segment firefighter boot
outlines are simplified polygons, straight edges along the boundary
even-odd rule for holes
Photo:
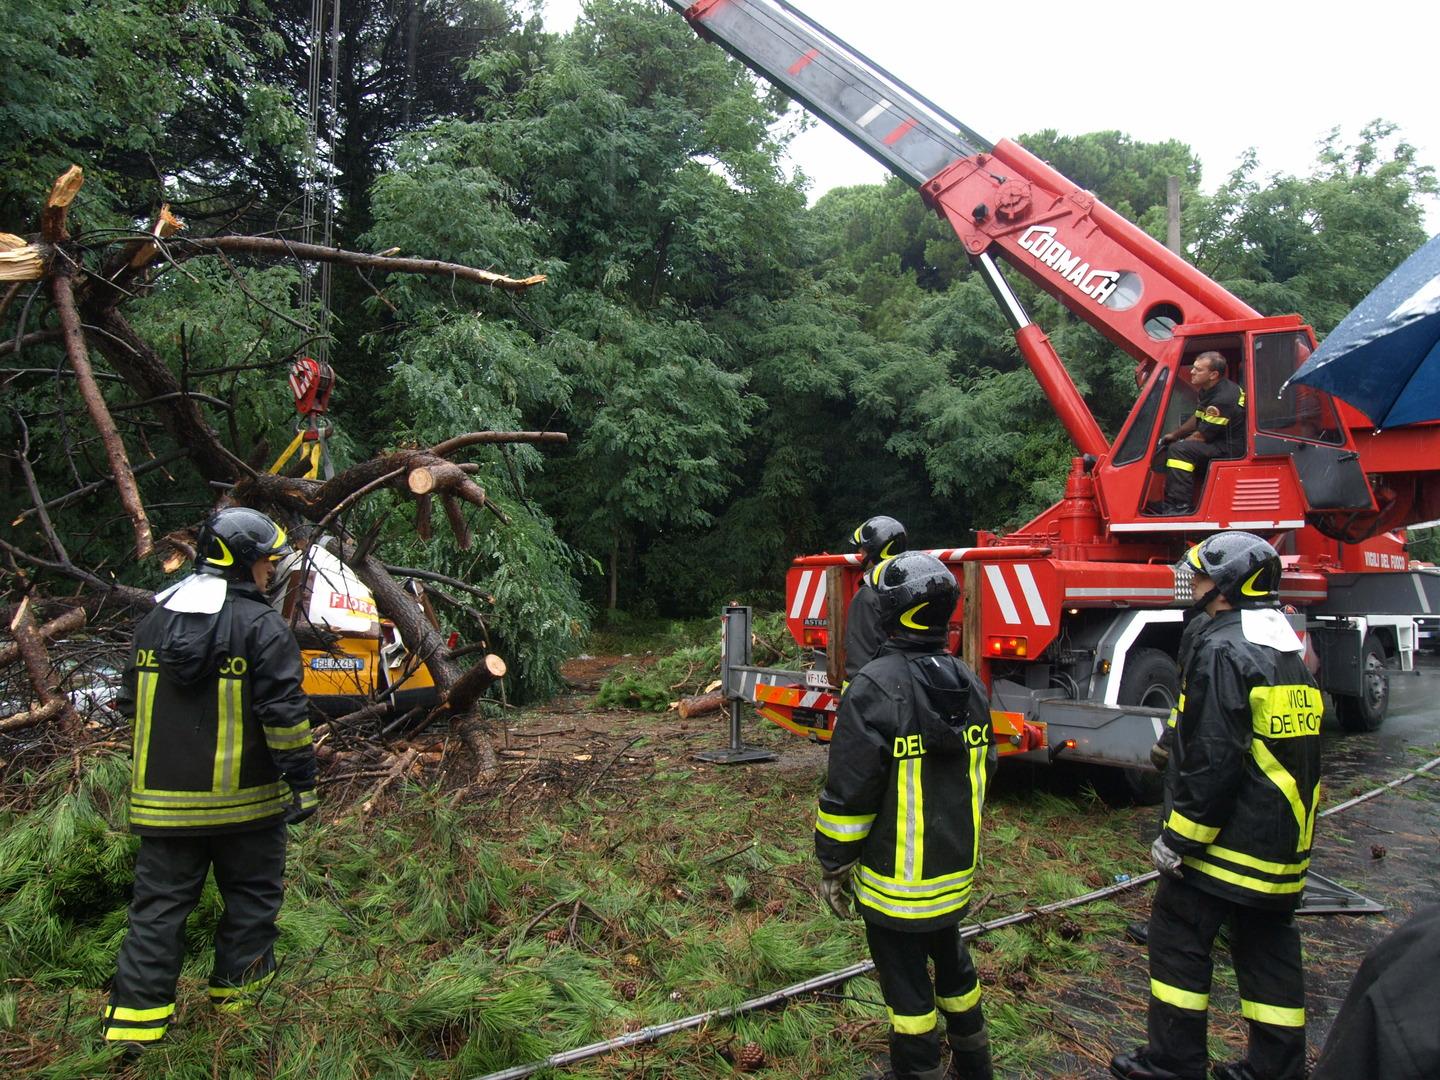
[[[982,1026],[979,1031],[967,1036],[949,1036],[948,1041],[951,1051],[951,1060],[949,1071],[945,1073],[945,1080],[993,1080],[994,1074],[986,1028]]]
[[[1128,1053],[1118,1053],[1112,1057],[1110,1065],[1111,1074],[1119,1080],[1188,1080],[1186,1078],[1151,1062],[1147,1057],[1148,1047],[1142,1046]]]
[[[1214,1080],[1262,1080],[1252,1069],[1246,1060],[1225,1063],[1214,1068],[1212,1074]]]
[[[942,1067],[938,1066],[933,1069],[918,1073],[912,1073],[907,1080],[950,1080]],[[862,1076],[861,1080],[898,1080],[897,1074],[891,1068],[886,1068],[881,1071],[873,1072],[868,1072]]]

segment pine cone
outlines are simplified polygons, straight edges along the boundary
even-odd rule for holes
[[[778,916],[784,913],[786,906],[784,901],[777,899],[767,902],[764,906],[764,910],[767,915],[773,917]]]
[[[1002,983],[1015,994],[1022,995],[1032,987],[1034,981],[1023,971],[1017,971],[1005,976]]]
[[[567,935],[567,930],[562,927],[558,927],[549,931],[545,934],[546,940],[552,944],[561,942]]]
[[[632,980],[627,980],[617,984],[617,991],[623,1000],[628,1001],[632,1001],[636,1000],[639,990],[638,984]]]
[[[1064,940],[1073,941],[1080,939],[1084,933],[1083,928],[1077,923],[1070,919],[1062,919],[1057,926],[1057,932]]]
[[[736,1066],[739,1071],[748,1072],[757,1070],[763,1067],[765,1062],[764,1052],[758,1044],[752,1043],[747,1043],[736,1053]]]
[[[622,964],[627,967],[632,968],[640,968],[642,961],[635,953],[627,953],[622,958]]]

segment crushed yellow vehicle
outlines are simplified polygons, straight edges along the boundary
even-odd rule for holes
[[[293,629],[301,646],[305,691],[320,710],[330,716],[345,715],[383,697],[401,714],[417,706],[430,707],[438,700],[430,669],[411,652],[392,623],[380,616],[372,592],[340,559],[316,543],[282,560],[276,569],[277,597],[274,601]],[[416,582],[416,604],[434,622]]]

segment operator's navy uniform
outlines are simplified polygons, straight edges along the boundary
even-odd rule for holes
[[[161,1039],[175,1011],[176,986],[183,959],[186,919],[197,903],[211,866],[225,906],[214,937],[215,961],[209,984],[210,1001],[223,1010],[244,1007],[274,974],[276,921],[283,894],[286,813],[314,808],[316,769],[298,647],[288,626],[253,583],[230,581],[220,611],[206,614],[158,606],[140,622],[116,706],[134,722],[134,764],[130,795],[130,827],[141,837],[127,934],[120,951],[104,1022],[107,1041],[145,1044]]]
[[[1172,443],[1164,453],[1165,478],[1165,503],[1188,512],[1194,509],[1197,479],[1202,477],[1211,461],[1218,458],[1238,458],[1245,454],[1245,394],[1238,384],[1228,379],[1221,379],[1212,387],[1199,395],[1194,413],[1198,438],[1188,438]]]
[[[1206,1034],[1213,940],[1222,923],[1230,923],[1230,946],[1250,1038],[1248,1062],[1256,1075],[1271,1080],[1301,1080],[1305,1067],[1305,1014],[1300,942],[1293,915],[1304,889],[1319,799],[1321,695],[1303,661],[1303,649],[1277,610],[1221,610],[1199,632],[1185,670],[1167,782],[1170,810],[1162,833],[1165,844],[1183,857],[1180,880],[1161,877],[1153,905],[1149,931],[1151,994],[1148,1013],[1148,1060],[1186,1079],[1203,1080],[1207,1073]]]
[[[958,930],[968,904],[977,861],[982,810],[987,784],[996,762],[987,695],[981,683],[961,661],[940,651],[943,642],[923,644],[893,637],[857,675],[842,698],[830,753],[827,782],[820,796],[815,839],[817,857],[828,871],[856,862],[854,889],[891,1024],[891,1065],[898,1078],[939,1076],[938,1013],[945,1013],[947,1038],[956,1055],[989,1055],[977,972]],[[927,957],[936,966],[933,985],[927,969]]]

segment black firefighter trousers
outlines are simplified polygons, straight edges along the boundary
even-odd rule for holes
[[[1151,992],[1148,1014],[1148,1060],[1186,1080],[1204,1080],[1207,1074],[1207,1016],[1212,974],[1211,948],[1220,926],[1229,919],[1229,943],[1244,1016],[1249,1024],[1248,1064],[1259,1080],[1303,1080],[1305,1069],[1304,989],[1299,935],[1292,912],[1259,909],[1222,899],[1181,881],[1161,877],[1153,903],[1148,939]]]
[[[940,1039],[937,1013],[945,1013],[947,1038],[959,1077],[989,1076],[989,1051],[977,972],[957,924],[926,932],[905,932],[875,925],[866,921],[867,940],[891,1024],[890,1052],[892,1068],[897,1080],[923,1080],[940,1075]],[[933,984],[927,967],[927,959],[933,961],[935,973]]]
[[[1205,442],[1198,439],[1188,438],[1171,444],[1163,453],[1165,473],[1164,501],[1175,507],[1183,507],[1191,511],[1195,510],[1197,480],[1202,480],[1210,462],[1218,458],[1229,456],[1222,442]]]
[[[210,1002],[222,1010],[242,1009],[276,969],[273,946],[278,934],[276,920],[283,897],[286,838],[285,825],[213,836],[142,836],[136,866],[128,930],[120,950],[105,1020],[105,1040],[147,1043],[160,1039],[174,1014],[177,983],[184,957],[186,919],[199,901],[208,871],[212,868],[225,908],[214,935],[215,955],[209,990]]]

